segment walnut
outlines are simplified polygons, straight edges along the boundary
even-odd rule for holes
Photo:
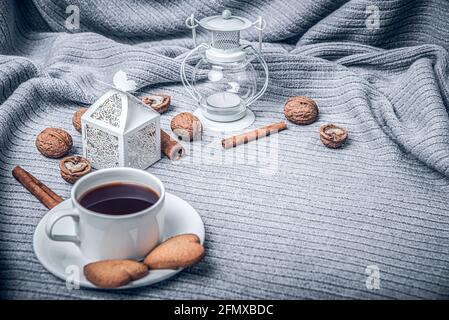
[[[202,129],[202,125],[199,119],[194,115],[187,112],[183,112],[172,118],[171,123],[171,128],[173,132],[177,135],[180,140],[191,141],[201,139]]]
[[[37,137],[35,143],[38,150],[45,156],[51,158],[59,158],[65,155],[71,149],[73,144],[72,139],[69,133],[62,129],[56,128],[45,128]]]
[[[337,126],[333,124],[325,124],[320,127],[320,138],[323,144],[329,148],[331,148],[335,149],[341,147],[346,141],[348,136],[348,132],[345,128]]]
[[[81,123],[81,118],[88,109],[86,108],[80,108],[73,114],[72,118],[72,122],[73,126],[77,131],[81,133],[82,128]]]
[[[317,105],[314,100],[304,96],[296,96],[288,99],[284,107],[284,113],[287,119],[295,124],[304,125],[310,124],[316,121],[319,111]]]
[[[65,158],[60,161],[59,165],[61,177],[67,182],[72,184],[76,182],[77,180],[91,171],[91,165],[89,161],[83,157],[79,156],[71,156]]]
[[[158,94],[153,94],[155,95],[150,95],[142,98],[142,101],[144,104],[149,106],[156,111],[161,114],[166,112],[169,108],[171,99],[170,96],[166,95]]]

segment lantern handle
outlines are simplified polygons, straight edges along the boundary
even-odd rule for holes
[[[247,107],[248,106],[250,105],[262,96],[265,92],[268,86],[269,78],[269,72],[268,67],[266,62],[260,54],[251,44],[248,44],[243,47],[243,49],[250,48],[253,52],[254,54],[261,64],[264,70],[265,74],[265,81],[263,86],[259,92],[253,97],[246,102]]]
[[[206,43],[202,43],[196,47],[187,54],[184,58],[181,64],[180,71],[180,75],[182,83],[186,89],[187,91],[192,97],[195,100],[199,103],[201,98],[201,96],[196,90],[190,83],[186,75],[185,68],[186,63],[189,58],[200,49],[203,48],[207,49],[211,47]]]
[[[259,16],[257,20],[252,23],[253,27],[259,31],[258,37],[259,43],[258,42],[259,49],[258,47],[259,52],[262,52],[262,41],[263,31],[265,28],[267,24],[265,19],[262,18],[262,16]]]
[[[199,21],[195,19],[194,14],[191,14],[191,16],[187,17],[185,23],[188,28],[192,30],[192,36],[195,48],[197,46],[196,37],[196,29],[199,25]]]

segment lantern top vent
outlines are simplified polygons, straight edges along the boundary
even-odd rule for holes
[[[252,26],[252,22],[245,18],[237,16],[233,16],[229,10],[224,10],[222,14],[208,17],[204,18],[199,21],[199,25],[205,29],[212,31],[229,32],[234,32],[241,31],[247,29]]]

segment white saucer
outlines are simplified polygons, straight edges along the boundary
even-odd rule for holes
[[[35,230],[33,241],[34,252],[41,263],[48,271],[57,277],[65,281],[68,276],[73,280],[74,269],[78,271],[79,277],[79,284],[81,287],[94,288],[99,289],[84,278],[83,266],[91,261],[83,256],[79,249],[75,244],[67,242],[56,242],[49,239],[45,232],[45,228],[46,222],[52,211],[58,209],[67,209],[71,207],[70,200],[66,200],[53,209],[42,218]],[[204,243],[205,233],[203,221],[195,209],[185,201],[170,193],[166,193],[166,209],[164,239],[178,234],[191,233],[198,235],[202,244]],[[116,289],[128,289],[150,285],[164,280],[173,276],[182,270],[182,268],[174,270],[150,270],[149,274],[143,278]],[[55,227],[55,233],[68,234],[74,234],[74,226],[69,219],[61,219]]]

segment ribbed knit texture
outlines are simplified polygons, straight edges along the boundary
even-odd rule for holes
[[[445,0],[401,0],[205,1],[39,0],[27,1],[1,0],[0,8],[0,296],[4,298],[87,298],[91,299],[124,298],[321,298],[449,298],[449,159],[448,76],[449,2]],[[273,137],[228,151],[221,150],[218,137],[206,135],[203,141],[185,145],[191,154],[176,164],[164,158],[148,169],[165,183],[167,190],[190,202],[202,216],[206,229],[206,257],[197,265],[164,282],[148,287],[126,291],[68,290],[64,283],[45,270],[33,253],[32,242],[34,229],[47,210],[11,176],[12,166],[20,164],[65,198],[69,197],[70,186],[59,177],[58,161],[45,158],[34,148],[35,137],[45,127],[62,127],[74,136],[73,154],[82,153],[80,136],[71,126],[71,115],[79,106],[92,104],[107,89],[95,79],[110,83],[112,74],[121,69],[138,83],[142,95],[154,92],[164,92],[172,96],[172,108],[160,118],[162,126],[168,131],[170,118],[179,112],[195,110],[195,103],[180,84],[179,71],[181,61],[193,45],[183,21],[193,12],[199,18],[219,13],[225,8],[254,21],[261,14],[268,21],[263,52],[270,69],[270,83],[267,93],[251,107],[257,115],[256,127],[284,119],[283,104],[290,95],[307,95],[316,100],[320,110],[319,121],[306,127],[289,124],[289,129]],[[346,146],[339,150],[326,149],[319,140],[318,127],[328,121],[348,128],[350,138]],[[80,7],[81,29],[71,32],[65,30],[66,6],[74,4]],[[376,264],[380,271],[380,290],[367,290],[365,268]],[[371,4],[380,8],[380,28],[366,28],[367,9]],[[268,140],[278,153],[255,155]],[[247,162],[220,161],[220,157],[231,155]],[[243,36],[253,42],[258,38],[254,31]]]

